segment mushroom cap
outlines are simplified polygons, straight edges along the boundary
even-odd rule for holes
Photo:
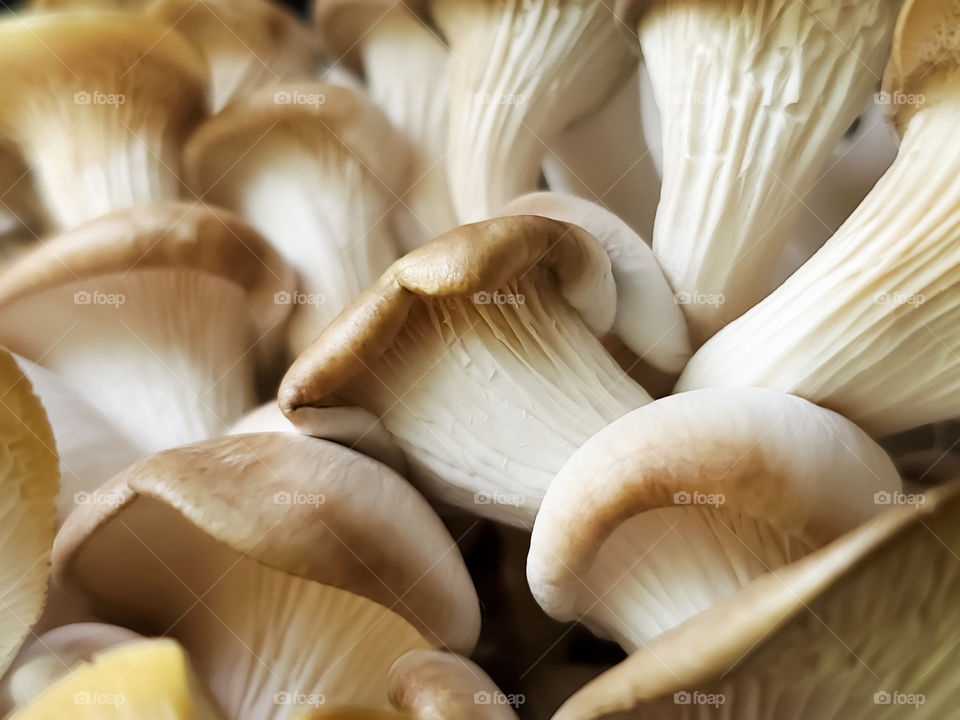
[[[801,699],[823,720],[857,717],[878,717],[871,701],[875,693],[896,690],[886,682],[936,681],[935,667],[952,668],[958,646],[955,621],[942,622],[955,605],[960,586],[956,552],[960,549],[960,482],[928,491],[918,505],[894,508],[801,560],[758,579],[727,600],[667,632],[578,691],[554,714],[554,720],[590,720],[629,711],[651,718],[675,717],[674,693],[697,689],[726,694],[725,711],[736,703],[753,708],[748,717],[775,720],[778,711],[795,711]],[[942,708],[956,708],[956,684],[947,672],[939,678],[944,695],[927,696],[926,703]],[[809,680],[812,696],[821,691],[825,698],[810,697],[802,688],[795,697],[785,690]],[[916,641],[921,636],[933,643]],[[836,679],[836,688],[826,687]]]
[[[382,18],[395,9],[418,16],[425,13],[428,0],[409,0],[399,3],[394,0],[313,0],[313,21],[321,33],[328,53],[339,62],[344,62],[355,71],[361,68],[361,47],[370,31]]]
[[[390,699],[396,708],[412,713],[414,718],[454,718],[465,720],[508,720],[517,718],[502,692],[479,666],[468,659],[452,653],[435,650],[411,650],[396,660],[390,672]]]
[[[893,102],[890,107],[894,123],[901,133],[919,107],[950,97],[949,90],[944,93],[944,81],[954,76],[960,68],[960,9],[954,4],[940,0],[906,0],[901,9],[894,32],[892,51],[883,79],[883,90],[893,96],[899,95],[912,96],[909,102]]]
[[[227,211],[196,204],[169,202],[115,211],[54,237],[17,261],[0,276],[0,311],[25,297],[84,279],[145,269],[179,269],[203,272],[237,284],[246,292],[250,317],[261,331],[271,328],[285,316],[290,307],[273,302],[275,293],[296,286],[293,272],[265,240],[238,216]]]
[[[126,469],[101,488],[101,494],[116,498],[116,503],[84,506],[71,515],[59,533],[54,551],[56,572],[76,579],[95,598],[109,604],[97,587],[86,587],[82,557],[91,536],[140,498],[150,498],[173,509],[212,540],[275,570],[345,590],[391,609],[433,642],[470,652],[476,640],[480,624],[478,601],[471,581],[453,541],[426,501],[401,477],[382,464],[338,445],[292,433],[268,433],[219,438],[158,453]],[[323,496],[323,503],[293,504],[276,501],[278,496],[296,493]]]
[[[652,250],[637,233],[613,213],[592,202],[575,196],[549,192],[537,192],[515,199],[504,210],[504,214],[538,215],[578,225],[586,230],[603,246],[610,258],[618,297],[616,318],[612,330],[643,360],[663,371],[678,374],[692,354],[685,318]]]
[[[59,482],[59,462],[54,437],[44,409],[23,372],[7,351],[0,349],[0,501],[0,525],[3,529],[0,566],[0,676],[7,669],[30,630],[40,617],[45,603],[50,566],[50,552],[54,541],[55,505]]]
[[[320,144],[328,143],[337,151],[347,151],[392,192],[399,194],[405,189],[408,168],[406,154],[396,152],[402,141],[382,111],[358,91],[321,82],[301,82],[266,87],[241,97],[200,126],[185,145],[183,156],[184,171],[188,184],[203,195],[218,184],[231,169],[252,147],[286,135]]]
[[[158,22],[136,14],[104,11],[68,11],[7,19],[0,23],[0,66],[4,71],[4,80],[0,87],[0,133],[18,135],[17,113],[37,87],[46,93],[61,91],[70,95],[61,99],[64,104],[76,101],[73,92],[121,92],[129,86],[129,93],[144,95],[159,88],[175,86],[178,92],[166,94],[169,115],[191,121],[201,114],[208,78],[206,65],[191,45],[177,32]],[[97,87],[98,77],[110,83],[110,87]]]
[[[616,309],[616,292],[609,259],[595,239],[579,226],[535,216],[512,216],[461,226],[397,260],[370,289],[344,310],[289,369],[278,394],[280,407],[289,418],[300,407],[318,405],[376,361],[399,334],[417,297],[464,297],[479,292],[495,290],[538,267],[549,271],[563,297],[580,315],[586,325],[597,334],[604,334],[612,325]]]
[[[629,518],[657,509],[687,505],[694,494],[723,497],[723,507],[760,519],[818,548],[877,513],[875,492],[896,492],[901,484],[893,462],[869,436],[842,416],[784,392],[755,388],[720,388],[668,396],[631,412],[600,431],[571,456],[546,493],[532,533],[526,573],[531,589],[541,606],[556,619],[575,620],[577,592],[607,539]]]
[[[10,720],[52,720],[68,717],[74,720],[93,720],[107,717],[141,720],[216,720],[221,717],[194,676],[186,652],[172,640],[162,639],[131,643],[100,654],[89,664],[83,664],[51,686],[28,705],[13,715]]]

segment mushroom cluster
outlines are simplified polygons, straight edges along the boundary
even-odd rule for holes
[[[960,720],[960,143],[960,2],[944,0],[315,0],[305,9],[291,0],[32,0],[0,6],[0,718],[40,720]]]

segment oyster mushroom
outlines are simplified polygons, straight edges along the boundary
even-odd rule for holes
[[[207,81],[205,64],[183,37],[158,22],[134,14],[103,12],[52,13],[4,19],[0,24],[0,71],[5,79],[0,86],[0,136],[9,139],[31,168],[40,200],[54,228],[68,229],[109,212],[139,204],[177,199],[180,194],[179,169],[181,144],[202,113]]]
[[[661,720],[695,717],[758,720],[809,717],[825,720],[897,719],[950,717],[960,700],[954,674],[960,650],[960,606],[955,601],[960,589],[960,486],[955,484],[922,495],[920,506],[896,508],[804,559],[760,579],[722,603],[660,637],[577,692],[554,716],[555,720],[593,720],[632,717]]]
[[[960,416],[960,317],[956,301],[960,284],[960,235],[957,222],[960,193],[960,155],[955,154],[953,109],[960,98],[960,55],[956,48],[960,15],[954,6],[931,1],[906,3],[897,24],[893,51],[884,86],[903,137],[896,160],[852,216],[822,248],[771,295],[716,336],[694,355],[679,381],[678,390],[724,385],[757,385],[785,390],[841,412],[877,437]]]
[[[350,402],[376,414],[408,458],[412,476],[436,499],[515,525],[530,524],[545,490],[567,457],[594,433],[623,414],[650,401],[650,397],[621,370],[594,335],[609,332],[616,312],[616,290],[607,255],[593,237],[577,226],[535,216],[513,216],[460,227],[396,261],[368,291],[345,310],[295,362],[281,384],[278,403],[292,421],[303,409]]]
[[[318,82],[266,88],[244,98],[202,125],[186,145],[184,163],[189,184],[206,200],[239,212],[261,231],[300,274],[302,292],[290,296],[294,304],[289,341],[294,355],[304,349],[340,310],[372,282],[398,254],[390,226],[390,212],[406,178],[406,155],[394,151],[399,139],[384,115],[359,92]]]
[[[206,59],[210,72],[210,105],[212,113],[218,112],[233,99],[262,86],[286,80],[302,79],[309,76],[318,62],[318,44],[294,14],[279,4],[266,0],[155,0],[146,6],[145,13],[183,34]]]
[[[256,343],[284,320],[290,306],[276,303],[275,296],[293,287],[292,273],[258,234],[231,213],[174,202],[118,211],[46,241],[0,275],[0,342],[19,354],[52,370],[120,429],[127,438],[144,451],[170,447],[219,434],[254,404]]]
[[[3,529],[0,562],[0,676],[6,670],[43,611],[50,568],[50,555],[54,537],[55,503],[59,481],[58,458],[53,434],[43,407],[22,371],[8,352],[0,349],[0,485],[0,525]]]
[[[858,0],[850,2],[767,0],[745,3],[738,0],[621,0],[619,11],[624,23],[637,31],[661,115],[664,168],[652,246],[674,288],[681,296],[696,345],[700,344],[763,297],[766,281],[787,241],[802,198],[814,182],[838,141],[865,105],[881,76],[899,0]]]
[[[223,717],[196,679],[185,651],[171,640],[145,640],[120,646],[97,655],[91,663],[81,665],[49,687],[29,704],[10,716],[10,720],[50,720],[69,717],[73,720],[100,720],[107,718],[138,720],[218,720]]]
[[[594,631],[615,640],[630,653],[651,638],[720,602],[751,580],[810,553],[886,508],[879,500],[900,490],[900,480],[891,459],[863,431],[837,414],[785,393],[756,388],[706,390],[667,397],[630,413],[590,438],[570,459],[547,490],[533,529],[527,566],[528,581],[536,599],[549,615],[564,622],[581,619]]]
[[[691,350],[684,316],[676,302],[674,294],[650,248],[626,223],[611,212],[587,200],[557,193],[535,193],[513,200],[503,211],[503,215],[537,215],[577,225],[592,235],[605,249],[610,259],[617,290],[617,313],[612,330],[638,357],[659,370],[677,375],[689,359]]]
[[[380,107],[409,145],[411,162],[409,187],[405,189],[397,213],[398,239],[406,251],[412,250],[457,225],[451,197],[445,161],[447,148],[449,52],[443,42],[419,15],[425,3],[382,0],[359,2],[352,0],[314,0],[314,19],[332,56],[339,58],[348,66],[362,72],[370,98]]]
[[[488,219],[513,198],[536,190],[542,162],[558,134],[602,107],[630,80],[637,61],[608,4],[593,0],[435,0],[430,10],[450,45],[449,125],[447,163],[454,206],[461,224]]]
[[[357,705],[388,709],[388,671],[395,660],[409,650],[434,646],[470,652],[478,636],[480,617],[476,594],[455,544],[427,503],[396,473],[373,460],[336,445],[288,432],[220,438],[155,454],[117,476],[100,490],[118,499],[113,505],[87,506],[70,516],[59,534],[54,553],[58,576],[75,579],[88,594],[98,615],[147,633],[160,632],[176,637],[190,652],[200,674],[230,718],[286,718],[295,705]]]

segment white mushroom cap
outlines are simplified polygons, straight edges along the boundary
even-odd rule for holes
[[[555,715],[554,720],[592,720],[632,717],[656,720],[696,717],[748,718],[754,720],[815,717],[819,720],[858,720],[950,717],[960,700],[954,674],[960,648],[957,595],[960,591],[960,501],[957,483],[916,498],[921,505],[894,509],[806,558],[759,579],[723,603],[668,632],[577,692]]]
[[[884,86],[903,138],[896,160],[852,216],[820,250],[772,294],[717,335],[694,355],[677,385],[682,390],[723,385],[756,385],[784,390],[839,411],[877,437],[960,416],[960,321],[957,290],[960,286],[960,235],[958,229],[960,150],[954,141],[956,111],[960,102],[960,58],[954,41],[959,18],[951,5],[934,2],[908,2],[899,18]]]
[[[387,672],[395,659],[410,649],[443,645],[469,653],[476,641],[480,620],[477,596],[455,544],[427,503],[400,477],[384,465],[334,444],[288,432],[222,438],[159,453],[131,467],[100,490],[113,504],[84,507],[69,517],[57,539],[54,558],[61,577],[73,578],[89,593],[100,616],[148,632],[166,632],[183,642],[230,718],[286,718],[288,698],[323,697],[326,705],[356,704],[387,708]]]
[[[294,355],[306,348],[325,326],[396,258],[397,250],[390,226],[390,211],[407,180],[407,156],[395,146],[401,141],[382,112],[360,93],[321,82],[268,87],[241,99],[202,125],[188,142],[183,158],[188,182],[205,199],[238,212],[260,231],[300,274],[302,292],[287,299],[294,306],[289,341]]]
[[[303,409],[328,406],[333,395],[367,409],[381,419],[409,460],[413,478],[435,499],[516,525],[530,524],[547,486],[566,458],[600,428],[651,398],[618,367],[594,335],[608,332],[616,313],[616,290],[608,256],[592,236],[579,227],[541,217],[512,216],[458,228],[398,260],[368,292],[346,309],[290,368],[279,390],[280,407],[291,418]]]
[[[144,640],[140,642],[126,644],[97,655],[91,663],[81,665],[45,690],[28,705],[13,714],[9,720],[55,720],[68,717],[72,720],[204,720],[220,720],[223,716],[210,700],[207,691],[197,681],[185,651],[171,640]]]
[[[30,383],[9,353],[0,348],[0,527],[3,531],[0,541],[0,676],[5,671],[42,613],[46,597],[55,522],[55,504],[59,480],[58,459],[53,433],[40,400],[34,395]]]
[[[455,210],[461,223],[475,222],[490,218],[512,198],[536,190],[542,162],[555,136],[601,107],[630,79],[637,61],[608,4],[591,0],[531,0],[521,3],[504,0],[436,0],[431,7],[435,20],[449,42],[451,52],[448,149],[447,164]]]
[[[662,190],[652,245],[672,285],[682,298],[695,344],[701,343],[764,297],[767,279],[789,238],[802,199],[816,179],[834,147],[873,93],[889,51],[889,42],[899,3],[895,0],[859,0],[844,3],[779,0],[745,5],[738,0],[723,0],[708,3],[659,0],[621,0],[621,16],[626,24],[636,29],[661,115],[664,166]]]
[[[882,511],[882,498],[899,491],[900,480],[890,459],[864,432],[839,415],[785,393],[753,388],[702,390],[668,397],[631,412],[601,431],[572,456],[548,489],[534,526],[526,571],[532,592],[545,611],[558,620],[581,620],[617,640],[628,651],[720,601],[754,578],[793,561]]]
[[[32,169],[39,194],[54,227],[67,229],[108,212],[142,203],[175,200],[180,195],[179,164],[180,145],[188,131],[202,115],[207,73],[202,60],[184,38],[160,23],[134,14],[103,12],[65,12],[4,19],[0,26],[0,71],[5,79],[0,85],[0,137],[10,138]]]
[[[276,295],[294,288],[293,275],[263,238],[230,212],[170,202],[118,211],[51,239],[22,258],[0,277],[0,343],[57,373],[114,423],[139,447],[150,451],[220,434],[253,404],[256,344],[284,321],[290,306],[275,302]]]
[[[409,145],[411,163],[409,187],[405,189],[396,218],[399,243],[407,252],[458,225],[454,213],[444,157],[447,149],[449,52],[443,42],[420,16],[422,2],[397,2],[393,0],[314,0],[314,20],[333,56],[362,71],[370,97],[384,112]]]
[[[395,707],[408,712],[418,720],[453,718],[460,720],[516,720],[517,716],[509,703],[509,699],[479,666],[467,659],[456,654],[434,650],[413,650],[400,657],[390,670],[390,697]]]
[[[279,4],[268,0],[153,0],[144,10],[145,14],[174,28],[190,41],[206,59],[210,72],[210,106],[213,113],[217,112],[235,98],[265,85],[308,77],[318,62],[319,44],[294,14]]]
[[[606,251],[610,259],[617,290],[617,313],[612,329],[639,358],[666,372],[679,374],[689,358],[691,350],[685,320],[673,293],[651,249],[626,223],[611,212],[587,200],[557,193],[535,193],[513,200],[502,212],[506,215],[538,215],[578,225],[591,234]]]
[[[94,656],[110,648],[140,640],[142,636],[126,628],[99,623],[75,623],[56,628],[33,638],[24,645],[14,662],[0,681],[0,713],[6,714],[15,708],[24,706],[56,681],[71,671],[78,663],[92,661]]]

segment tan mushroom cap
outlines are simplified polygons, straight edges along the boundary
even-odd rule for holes
[[[883,89],[893,97],[891,108],[894,122],[901,134],[918,108],[951,97],[949,92],[944,92],[945,81],[955,78],[960,66],[960,6],[943,0],[906,0],[901,9],[894,32],[892,52],[883,79]],[[904,96],[900,102],[896,95]]]
[[[390,671],[390,698],[395,707],[411,713],[413,717],[428,720],[435,718],[455,718],[459,720],[515,720],[516,716],[503,693],[480,667],[468,659],[452,653],[434,650],[412,650],[397,659]]]
[[[279,391],[280,408],[289,417],[300,407],[318,405],[376,361],[397,337],[418,297],[466,297],[482,291],[493,291],[539,267],[549,272],[564,297],[594,332],[601,335],[611,327],[616,309],[615,289],[608,256],[590,234],[577,226],[536,216],[511,216],[458,227],[396,261],[366,293],[344,310],[289,369]]]
[[[40,400],[34,395],[31,384],[9,353],[0,348],[0,485],[0,526],[3,530],[0,546],[0,675],[4,672],[41,614],[45,603],[55,525],[55,505],[59,482],[59,462],[53,433]]]
[[[180,269],[206,273],[239,285],[247,293],[251,317],[264,330],[274,325],[289,308],[274,303],[274,293],[296,286],[293,272],[265,240],[238,216],[228,211],[189,203],[170,202],[119,210],[96,219],[50,239],[9,267],[0,277],[0,311],[25,297],[84,279],[148,269]]]
[[[904,671],[899,677],[917,681],[936,677],[936,665],[943,665],[945,695],[925,701],[943,709],[957,707],[957,686],[950,674],[950,655],[956,654],[955,623],[943,623],[940,613],[955,607],[960,585],[956,552],[960,549],[960,482],[926,492],[918,505],[895,508],[801,560],[756,580],[733,597],[666,633],[578,691],[554,714],[554,720],[591,720],[630,711],[640,717],[656,719],[676,717],[673,694],[698,688],[710,693],[726,692],[725,712],[735,702],[754,708],[749,717],[777,719],[774,695],[787,696],[779,702],[795,712],[798,702],[783,690],[807,680],[825,685],[835,678],[841,683],[839,702],[817,701],[816,696],[804,698],[823,720],[848,720],[855,708],[863,718],[880,717],[872,694],[897,689],[883,684],[892,680],[886,673]],[[901,713],[882,717],[914,717],[914,706],[901,706]],[[769,688],[768,703],[761,702],[755,694],[758,688]],[[919,637],[937,638],[942,648],[917,642]],[[863,685],[854,688],[845,678],[851,675]],[[730,696],[740,686],[745,697]]]
[[[181,35],[162,24],[139,15],[105,11],[68,11],[7,19],[0,23],[0,66],[4,71],[4,79],[0,86],[0,124],[6,134],[18,132],[16,115],[24,102],[28,102],[33,88],[41,88],[48,93],[54,88],[73,91],[122,92],[125,87],[140,93],[174,87],[177,91],[164,93],[170,117],[192,120],[201,113],[208,75],[205,64],[194,49]],[[110,87],[96,87],[97,81],[102,79]],[[74,101],[71,95],[64,103]]]
[[[606,541],[628,519],[655,510],[673,507],[693,507],[691,500],[699,495],[722,498],[718,506],[765,522],[812,547],[821,547],[877,513],[875,492],[893,493],[900,490],[900,479],[890,458],[861,430],[840,415],[786,393],[758,388],[721,388],[669,396],[626,414],[593,436],[569,460],[548,489],[534,525],[526,573],[534,595],[550,616],[565,620],[575,619],[577,593]],[[655,548],[637,548],[638,559]]]
[[[139,498],[151,498],[170,507],[211,538],[271,569],[349,591],[395,611],[431,641],[469,652],[477,638],[480,623],[478,602],[472,583],[452,540],[426,501],[396,473],[382,464],[338,445],[292,433],[269,433],[219,438],[158,453],[125,470],[101,488],[101,494],[118,499],[114,505],[83,506],[71,516],[60,531],[54,552],[55,571],[84,583],[82,561],[85,545],[98,530]],[[278,504],[277,493],[321,494],[325,501],[318,504]],[[93,597],[98,597],[98,587],[86,587]]]
[[[317,143],[328,143],[332,149],[347,152],[361,163],[368,172],[396,194],[402,192],[407,179],[407,166],[405,153],[398,154],[399,137],[384,114],[359,91],[322,82],[300,82],[267,87],[243,96],[199,127],[185,145],[183,156],[184,171],[188,184],[203,195],[219,184],[249,149],[274,137],[286,134],[298,139],[306,137]]]
[[[398,10],[419,16],[425,13],[428,0],[405,0],[401,2],[394,0],[313,0],[313,18],[315,24],[322,34],[328,53],[334,60],[345,63],[356,71],[361,67],[360,50],[365,38],[378,23],[391,11]]]

